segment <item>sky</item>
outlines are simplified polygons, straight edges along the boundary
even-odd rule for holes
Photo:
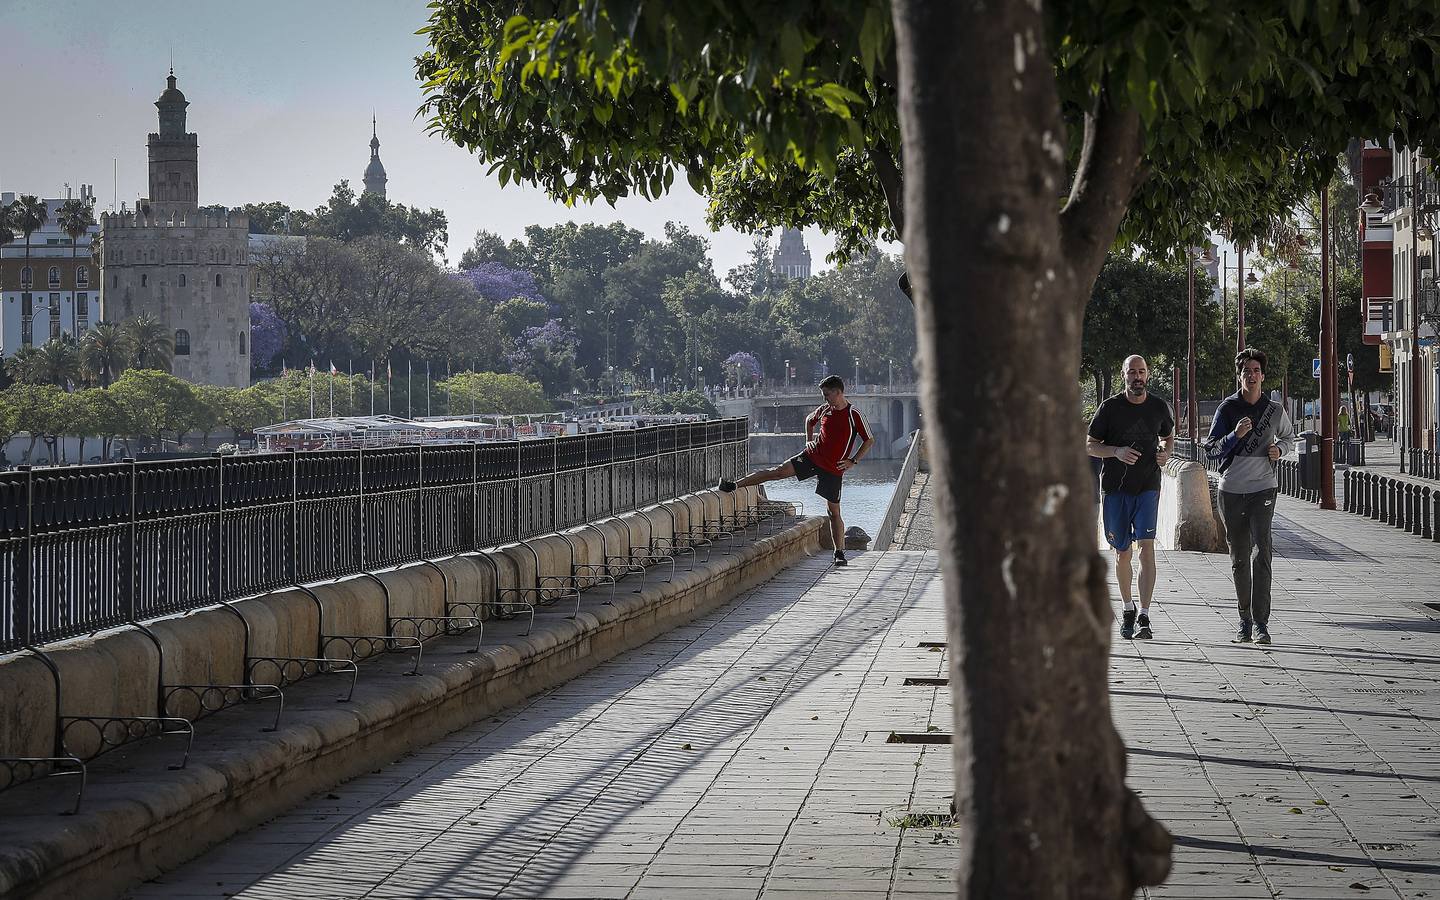
[[[247,0],[243,3],[191,0],[0,0],[0,190],[63,197],[64,184],[94,183],[99,212],[147,194],[146,135],[157,129],[155,102],[171,65],[189,102],[187,128],[200,139],[200,203],[231,206],[275,200],[309,211],[322,204],[343,177],[358,191],[368,159],[372,110],[377,118],[390,201],[446,211],[449,222],[449,261],[454,265],[480,228],[513,240],[530,224],[618,221],[659,239],[666,221],[677,221],[708,238],[718,276],[745,261],[752,238],[730,229],[712,233],[704,223],[705,203],[680,177],[669,195],[655,202],[639,199],[566,208],[533,189],[500,185],[470,153],[427,134],[416,114],[422,98],[412,61],[423,49],[424,0]],[[805,236],[818,272],[834,241],[810,228]]]

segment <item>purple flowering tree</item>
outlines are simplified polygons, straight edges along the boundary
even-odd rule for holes
[[[575,333],[558,319],[551,318],[543,325],[525,328],[516,339],[514,349],[506,354],[506,362],[514,372],[528,375],[541,382],[549,396],[557,396],[564,393],[574,382],[578,343]]]
[[[545,302],[534,276],[525,271],[511,268],[495,262],[485,262],[473,267],[459,271],[455,277],[469,284],[484,298],[495,305],[516,298]]]
[[[737,351],[724,360],[724,370],[727,376],[735,374],[738,366],[739,370],[739,381],[748,378],[752,384],[758,381],[761,373],[760,362],[756,356],[746,351]]]
[[[284,343],[287,332],[286,326],[270,305],[262,302],[253,302],[249,305],[250,323],[250,342],[251,368],[253,372],[269,371]]]

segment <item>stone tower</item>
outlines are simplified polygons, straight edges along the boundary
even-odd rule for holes
[[[137,200],[134,209],[101,216],[95,255],[100,259],[102,318],[116,324],[146,313],[165,325],[174,343],[173,374],[196,383],[244,387],[249,384],[250,361],[248,243],[248,218],[242,214],[198,210],[198,167],[196,134],[184,132],[187,102],[172,72],[158,102],[160,132],[149,136],[151,197]]]
[[[177,80],[172,69],[167,79],[167,87],[155,103],[158,110],[159,131],[148,136],[149,180],[149,197],[152,215],[167,218],[173,213],[193,212],[198,206],[198,143],[196,133],[186,133],[186,110],[189,104],[184,95],[177,87]]]
[[[773,270],[778,274],[791,279],[805,279],[811,276],[811,255],[805,244],[802,232],[798,229],[788,227],[783,229],[778,245],[773,254]]]
[[[380,145],[375,119],[372,115],[372,138],[370,142],[371,153],[369,163],[365,170],[363,180],[364,187],[363,194],[373,194],[385,199],[386,193],[387,175],[378,153]]]

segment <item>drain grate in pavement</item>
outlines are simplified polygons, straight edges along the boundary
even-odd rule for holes
[[[948,646],[947,642],[927,641],[919,641],[916,646],[919,648],[938,649],[943,649]]]
[[[1362,843],[1363,848],[1370,851],[1391,851],[1414,850],[1416,845],[1401,843]]]
[[[895,817],[887,817],[888,824],[903,829],[919,829],[953,827],[957,824],[953,815],[945,813],[912,813],[901,816]]]
[[[1351,691],[1356,693],[1371,694],[1402,695],[1419,695],[1425,692],[1420,689],[1370,688],[1355,688]]]
[[[906,677],[903,682],[903,686],[948,686],[950,682],[949,677]]]
[[[913,733],[891,732],[886,742],[891,743],[932,744],[950,744],[952,740],[952,734],[935,731],[937,732],[921,732]]]

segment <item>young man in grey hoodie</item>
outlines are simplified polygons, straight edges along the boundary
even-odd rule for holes
[[[1248,347],[1235,357],[1239,391],[1224,400],[1216,411],[1206,443],[1208,457],[1220,460],[1219,502],[1229,545],[1240,620],[1236,642],[1272,643],[1268,627],[1271,604],[1272,558],[1272,528],[1278,485],[1274,464],[1294,447],[1295,435],[1292,423],[1281,405],[1265,397],[1262,389],[1268,357],[1261,351]]]

